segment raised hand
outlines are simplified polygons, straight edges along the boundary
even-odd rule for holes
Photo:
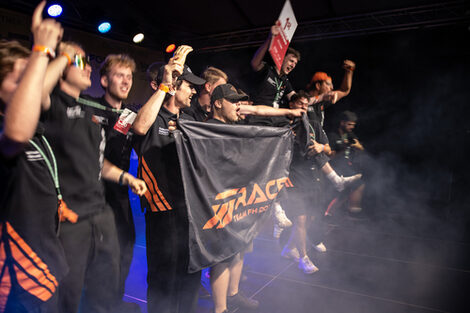
[[[293,118],[297,117],[301,117],[304,112],[305,114],[306,110],[302,109],[298,108],[300,109],[289,109],[289,114],[287,116],[292,119]]]
[[[271,28],[271,34],[273,37],[278,35],[280,33],[281,29],[281,24],[279,20],[277,20],[273,26]]]
[[[172,57],[164,68],[164,74],[162,83],[168,86],[172,86],[176,80],[183,72],[184,68],[184,64],[187,56],[193,49],[192,47],[186,45],[182,45],[177,48],[175,52],[173,57]]]
[[[34,44],[37,45],[44,46],[50,49],[55,50],[62,37],[63,33],[63,29],[60,24],[53,19],[49,19],[43,20],[42,15],[43,10],[46,4],[46,1],[41,1],[34,11],[32,18],[31,30],[33,34],[34,40]]]
[[[350,60],[344,60],[343,63],[343,68],[346,70],[354,71],[356,66],[354,62]]]
[[[176,50],[172,58],[174,63],[179,66],[176,70],[178,71],[180,75],[182,74],[187,55],[192,51],[193,51],[193,47],[186,45],[180,45]]]

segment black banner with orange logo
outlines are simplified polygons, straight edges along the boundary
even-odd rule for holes
[[[257,234],[261,225],[271,214],[271,204],[282,189],[292,187],[289,177],[289,167],[292,157],[294,138],[291,130],[284,128],[216,124],[179,120],[179,130],[174,132],[181,169],[189,218],[189,241],[190,257],[189,272],[195,272],[225,260],[239,252],[244,250]]]

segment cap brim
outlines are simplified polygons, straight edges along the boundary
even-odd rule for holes
[[[189,82],[195,85],[201,85],[205,84],[206,81],[203,79],[197,76],[192,73],[185,73],[185,74],[180,76],[179,79],[188,81]]]
[[[224,98],[232,102],[245,101],[247,101],[249,99],[248,95],[244,95],[236,94],[238,95],[233,95],[225,97]]]

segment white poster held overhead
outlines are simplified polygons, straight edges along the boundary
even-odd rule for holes
[[[270,43],[269,51],[278,69],[280,70],[286,53],[289,45],[296,29],[298,24],[297,23],[291,4],[289,0],[286,0],[278,20],[278,26],[280,26],[280,33],[272,38],[271,45]]]

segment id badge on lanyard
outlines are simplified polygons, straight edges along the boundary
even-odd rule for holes
[[[113,128],[117,131],[125,135],[128,133],[132,125],[136,118],[137,114],[134,112],[126,108],[121,114],[119,118]]]

